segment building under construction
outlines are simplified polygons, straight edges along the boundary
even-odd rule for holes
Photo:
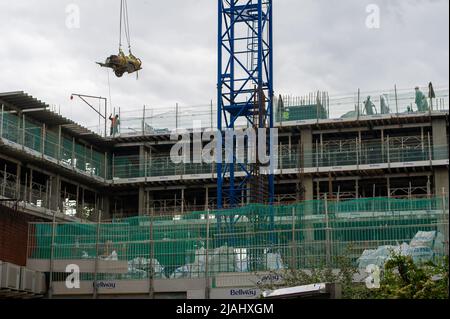
[[[108,137],[105,131],[91,130],[51,110],[48,105],[23,92],[0,93],[0,261],[1,293],[6,296],[93,297],[102,298],[132,296],[155,298],[255,298],[260,294],[255,283],[270,272],[289,268],[309,269],[323,265],[335,267],[337,258],[343,254],[350,255],[355,263],[360,263],[365,252],[389,245],[412,244],[420,234],[433,234],[432,245],[418,246],[434,256],[448,254],[448,119],[449,111],[448,88],[436,89],[436,97],[428,101],[429,109],[418,111],[414,103],[414,90],[391,90],[373,93],[370,105],[358,95],[333,97],[321,92],[302,97],[279,97],[274,103],[276,107],[274,127],[278,129],[278,166],[274,173],[274,196],[271,204],[265,196],[242,190],[235,204],[217,202],[217,167],[213,164],[173,163],[169,152],[176,141],[171,139],[171,130],[183,128],[193,133],[192,119],[200,120],[203,128],[217,128],[216,107],[212,105],[190,109],[179,105],[162,113],[144,108],[137,113],[121,112],[118,133]],[[68,264],[79,266],[81,286],[75,289],[67,288]],[[245,166],[234,171],[236,181],[246,179]],[[225,173],[224,186],[230,180]]]

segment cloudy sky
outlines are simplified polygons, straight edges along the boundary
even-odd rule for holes
[[[0,0],[0,91],[25,91],[42,100],[61,109],[62,113],[83,122],[89,121],[92,117],[85,107],[68,99],[72,92],[109,97],[109,86],[113,104],[124,109],[135,109],[145,105],[156,108],[171,106],[178,102],[182,105],[206,104],[216,96],[216,60],[217,0],[128,0],[133,53],[143,59],[144,67],[137,81],[134,75],[117,79],[111,72],[108,86],[108,71],[97,66],[94,62],[101,61],[118,50],[119,0]],[[351,93],[360,88],[365,91],[390,88],[395,84],[403,89],[432,82],[439,86],[448,86],[449,70],[449,0],[274,0],[275,74],[275,93],[300,95],[317,90],[326,90],[333,94]],[[366,28],[367,7],[374,3],[380,8],[380,29]],[[71,3],[80,8],[80,28],[68,28],[66,10]]]

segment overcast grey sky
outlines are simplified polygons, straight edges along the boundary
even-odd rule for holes
[[[332,93],[350,93],[359,88],[364,91],[389,88],[396,84],[403,89],[432,82],[439,86],[448,86],[449,72],[449,0],[274,0],[275,82],[276,93],[301,95],[316,90],[326,90]],[[92,115],[79,104],[69,102],[71,92],[108,96],[108,73],[93,62],[103,60],[118,49],[119,0],[0,0],[0,91],[23,90],[50,104],[60,105],[62,112],[80,121],[87,121]],[[132,74],[119,79],[110,73],[112,103],[124,109],[138,108],[145,104],[151,107],[164,107],[178,102],[183,105],[206,104],[216,96],[216,74],[217,0],[128,0],[133,52],[143,60],[144,69],[139,75],[139,81]],[[380,29],[366,28],[366,6],[373,3],[380,7]],[[80,28],[66,28],[67,5],[74,3],[80,7]]]

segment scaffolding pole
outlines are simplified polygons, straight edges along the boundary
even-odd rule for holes
[[[52,226],[51,249],[50,247],[50,259],[49,280],[49,286],[48,293],[49,299],[52,299],[53,297],[54,288],[53,283],[53,279],[54,259],[54,248],[55,244],[56,226],[56,214],[57,210],[59,213],[59,207],[58,209],[53,211]]]
[[[205,299],[210,299],[210,290],[209,269],[209,263],[208,259],[209,259],[210,239],[210,211],[209,209],[207,210],[206,219],[207,219],[206,224],[206,242],[205,271]]]
[[[326,192],[324,195],[325,217],[326,227],[326,262],[327,268],[330,268],[331,266],[331,229],[329,223],[328,204],[328,197]]]
[[[3,136],[3,130],[4,116],[5,112],[4,114],[4,104],[1,104],[1,112],[0,129],[0,138],[4,137]]]
[[[95,259],[94,278],[94,284],[93,299],[97,299],[98,295],[98,284],[97,279],[98,271],[99,251],[100,230],[101,224],[101,220],[102,210],[98,210],[97,224],[96,237],[96,255]],[[96,206],[97,204],[97,199],[96,201]]]

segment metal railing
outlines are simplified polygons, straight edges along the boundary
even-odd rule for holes
[[[407,162],[429,162],[435,160],[444,160],[448,159],[448,145],[428,145],[424,148],[420,148],[407,146],[400,148],[395,145],[387,145],[383,146],[381,142],[373,142],[365,141],[358,149],[343,151],[325,151],[319,150],[303,154],[303,168],[335,167],[380,164],[387,164]],[[150,177],[169,176],[212,174],[216,173],[216,164],[212,163],[174,163],[170,157],[155,157],[149,158],[132,155],[130,156],[115,156],[112,163],[111,179],[121,179]],[[285,152],[280,152],[277,169],[282,170],[295,169],[299,170],[300,160],[300,156],[295,148]],[[243,171],[243,169],[240,165],[236,165],[236,172]]]
[[[2,109],[2,113],[0,116],[1,138],[17,144],[17,146],[39,154],[43,157],[48,157],[62,165],[68,166],[81,171],[86,174],[99,177],[105,178],[107,173],[106,168],[108,160],[107,154],[98,152],[94,149],[62,135],[60,131],[58,133],[45,129],[45,125],[40,126],[27,120],[24,116],[21,118]]]
[[[276,127],[286,122],[321,121],[332,119],[340,119],[355,120],[365,118],[385,116],[393,117],[410,114],[449,112],[449,87],[435,87],[436,99],[427,99],[428,109],[419,111],[415,101],[415,92],[414,88],[402,89],[395,88],[373,91],[364,91],[332,96],[319,92],[319,104],[317,104],[317,93],[313,93],[306,97],[284,96],[281,103],[278,97],[274,99],[274,108]],[[120,120],[119,134],[114,136],[159,135],[165,135],[176,129],[185,129],[190,130],[194,128],[211,129],[217,129],[217,106],[211,102],[200,105],[190,106],[176,105],[161,107],[155,107],[145,106],[141,108],[123,110],[119,112]],[[373,106],[367,112],[366,101],[369,96]],[[248,123],[237,120],[236,125],[245,127]],[[421,86],[421,90],[426,95],[429,87]],[[95,130],[96,125],[92,123],[91,127]]]

